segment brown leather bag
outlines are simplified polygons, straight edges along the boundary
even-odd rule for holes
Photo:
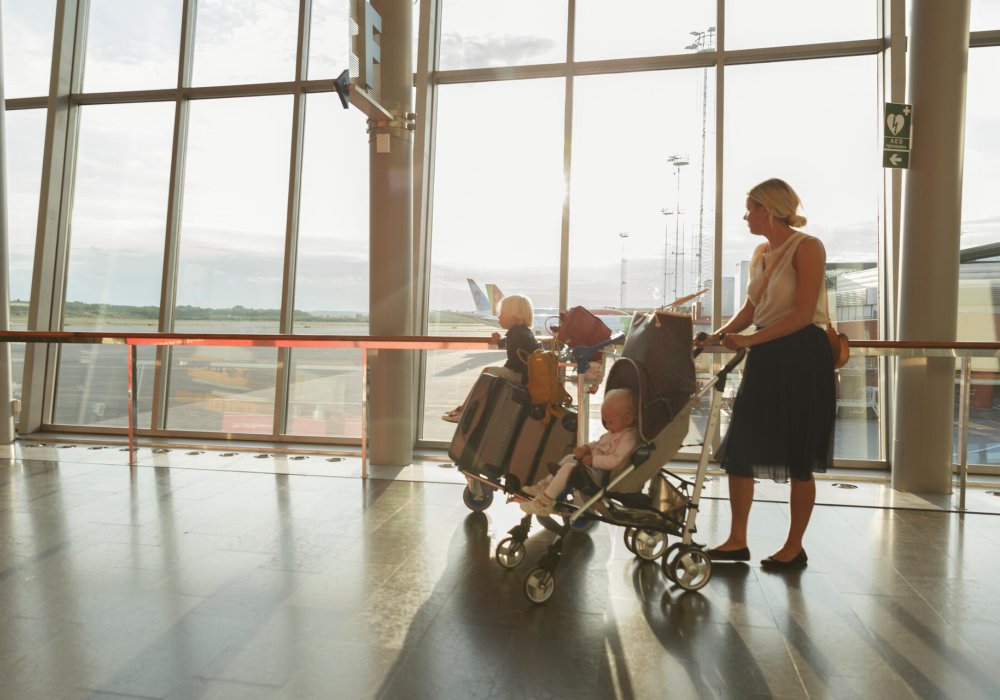
[[[849,340],[845,334],[834,329],[829,319],[829,314],[826,329],[827,336],[830,343],[832,352],[834,369],[838,369],[844,366],[849,358],[850,351]]]
[[[826,331],[828,340],[831,346],[834,369],[838,369],[844,366],[849,358],[849,354],[850,350],[848,337],[844,333],[840,332],[833,328],[829,311],[828,294],[825,298],[825,307],[827,318]]]

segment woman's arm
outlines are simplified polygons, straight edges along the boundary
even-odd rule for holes
[[[797,331],[812,323],[821,288],[824,283],[825,251],[822,245],[817,239],[807,238],[798,245],[792,261],[797,277],[796,294],[792,310],[778,321],[752,334],[726,336],[723,344],[730,348],[749,347],[785,336]]]

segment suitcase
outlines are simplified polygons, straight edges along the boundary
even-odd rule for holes
[[[525,485],[533,484],[548,474],[548,465],[558,463],[561,458],[572,451],[577,442],[577,411],[567,407],[564,414],[559,418],[554,418],[546,422],[529,417],[523,423],[511,451],[505,483],[505,491],[512,493],[518,491]]]
[[[496,480],[505,475],[512,448],[530,408],[530,397],[525,387],[490,374],[481,374],[468,396],[448,453],[450,458],[463,470],[484,474]]]

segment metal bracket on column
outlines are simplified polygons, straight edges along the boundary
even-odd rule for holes
[[[409,133],[415,131],[416,125],[416,114],[411,112],[394,111],[390,111],[389,118],[369,118],[368,123],[368,133],[375,135],[376,153],[390,153],[390,135],[400,138],[410,138]]]

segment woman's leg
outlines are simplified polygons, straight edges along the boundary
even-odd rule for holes
[[[729,538],[715,549],[723,551],[739,549],[747,547],[747,529],[749,515],[753,500],[754,490],[754,481],[753,477],[729,476],[729,495],[731,510],[731,526]]]
[[[790,505],[790,526],[786,541],[782,548],[771,557],[780,561],[788,561],[796,557],[803,549],[803,537],[808,525],[815,502],[816,490],[815,480],[811,478],[807,481],[792,478],[791,482]]]

